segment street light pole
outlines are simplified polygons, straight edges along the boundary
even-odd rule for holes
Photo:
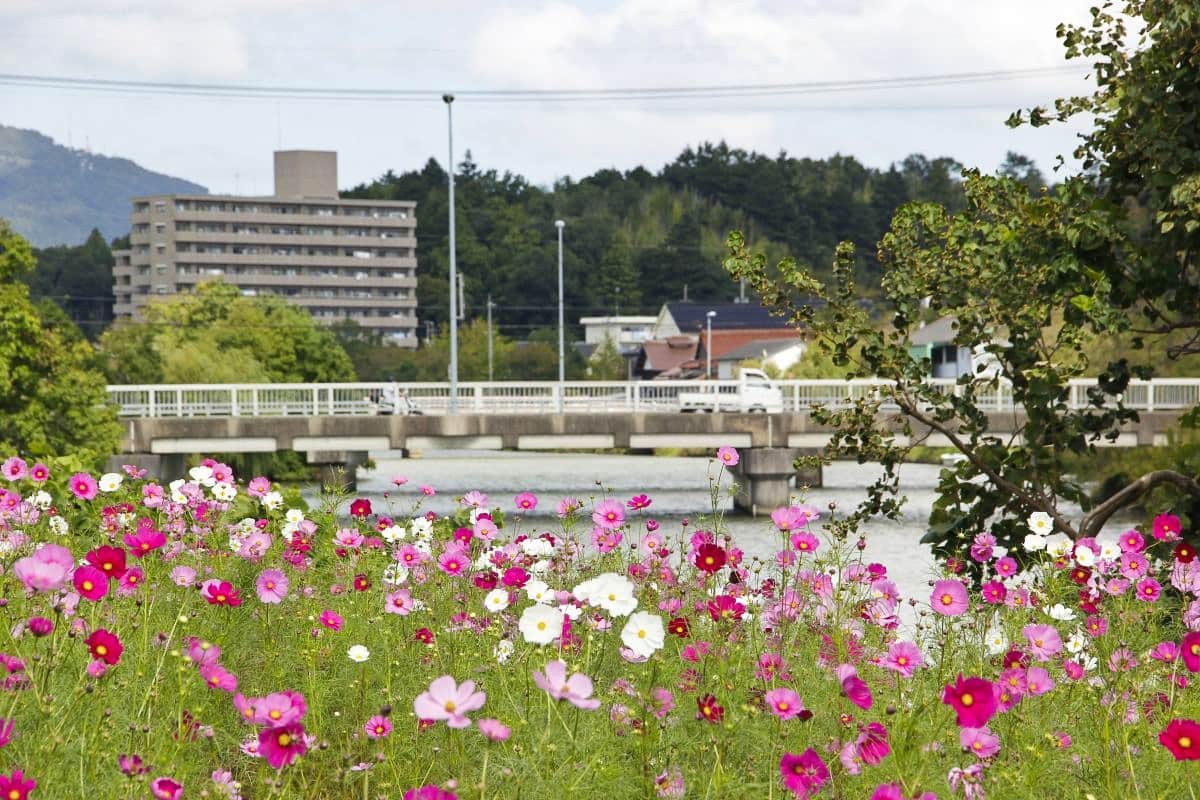
[[[712,320],[718,313],[710,309],[706,314],[707,331],[705,351],[706,349],[706,378],[712,380],[712,354],[711,350],[712,324]]]
[[[558,243],[558,315],[559,337],[558,342],[559,372],[558,413],[564,413],[565,371],[565,343],[564,320],[564,288],[563,265],[563,230],[566,223],[562,220],[556,220],[555,225],[557,229]]]
[[[457,395],[458,373],[457,350],[457,294],[455,216],[455,192],[452,105],[455,96],[451,94],[444,94],[442,98],[447,107],[448,117],[448,180],[449,202],[449,320],[450,327],[449,356],[449,381],[450,385],[449,414],[457,414]]]
[[[488,349],[488,379],[490,383],[494,380],[493,363],[493,338],[492,315],[493,304],[490,293],[487,298],[487,327],[488,341],[487,345]]]

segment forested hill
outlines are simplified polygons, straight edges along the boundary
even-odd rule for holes
[[[480,169],[467,154],[456,183],[458,268],[465,274],[466,317],[483,314],[488,293],[497,305],[496,315],[507,334],[521,339],[532,329],[557,324],[556,219],[565,219],[566,304],[571,321],[586,314],[656,312],[663,301],[688,297],[694,300],[730,300],[738,291],[723,272],[724,240],[730,229],[741,229],[773,259],[789,254],[814,266],[828,265],[835,243],[848,238],[858,244],[864,272],[860,285],[869,294],[875,286],[874,251],[896,208],[909,200],[935,200],[957,210],[962,204],[957,161],[914,155],[886,169],[868,168],[852,157],[839,155],[825,160],[767,155],[731,148],[723,143],[686,149],[656,174],[641,167],[624,172],[607,169],[578,180],[564,179],[548,190],[534,186],[519,175]],[[417,204],[420,319],[444,323],[448,301],[447,189],[445,170],[431,158],[420,171],[392,173],[343,193],[344,197],[415,200]],[[1041,179],[1034,165],[1012,153],[1001,169],[1038,184]]]
[[[150,171],[127,159],[103,156],[63,146],[35,131],[0,125],[0,218],[8,219],[16,231],[38,247],[63,244],[77,245],[86,241],[94,228],[108,241],[129,233],[130,197],[147,194],[206,193],[206,188],[187,181]]]

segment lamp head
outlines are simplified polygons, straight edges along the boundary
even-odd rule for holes
[[[448,105],[452,103],[455,98],[453,94],[447,93],[442,95],[443,102]]]
[[[712,310],[711,310],[706,313],[706,317],[711,320],[713,318],[717,316],[717,312]]]
[[[554,224],[556,228],[561,229],[565,227],[565,223],[564,221],[560,219],[561,220],[556,220]]]

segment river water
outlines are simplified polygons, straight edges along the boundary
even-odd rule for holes
[[[474,489],[488,494],[492,505],[515,515],[514,495],[530,490],[539,497],[539,507],[528,523],[552,529],[555,504],[563,497],[600,498],[604,492],[622,501],[644,492],[653,504],[639,514],[659,520],[663,531],[674,534],[683,519],[712,513],[711,482],[721,473],[710,458],[614,455],[444,451],[427,453],[418,458],[398,459],[387,453],[375,453],[376,470],[359,470],[357,495],[370,498],[377,509],[403,515],[420,499],[422,509],[445,514],[455,508],[454,498]],[[913,463],[901,468],[901,489],[907,500],[901,521],[873,520],[864,528],[867,544],[865,557],[884,564],[904,597],[924,598],[937,568],[930,549],[919,542],[932,505],[939,466]],[[838,461],[824,469],[824,487],[810,490],[804,500],[821,508],[826,515],[831,502],[845,515],[864,497],[864,489],[880,471],[878,466]],[[768,517],[754,518],[733,510],[727,492],[721,492],[718,506],[726,512],[725,528],[748,556],[773,557],[781,542]],[[437,494],[429,498],[421,494],[421,485],[433,486]],[[401,488],[392,484],[392,477],[400,475],[409,479]],[[722,489],[732,483],[727,472],[721,475]]]

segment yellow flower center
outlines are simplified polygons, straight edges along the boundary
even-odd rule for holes
[[[218,603],[222,603],[226,601],[227,597],[223,594],[218,594],[216,598],[218,602]]]
[[[540,630],[544,630],[546,627],[546,623],[543,621],[539,621],[537,624],[537,628],[540,632]]]
[[[781,711],[786,711],[791,707],[786,701],[782,701],[777,704],[777,709]]]
[[[451,700],[447,700],[444,705],[444,709],[448,712],[453,713],[456,709],[456,703]]]
[[[82,587],[84,591],[91,591],[94,587],[93,582],[85,579],[82,583]]]
[[[276,720],[280,719],[282,715],[280,711],[276,710],[271,710],[268,715],[272,719]]]
[[[968,707],[972,706],[974,701],[973,697],[970,693],[966,693],[960,697],[960,701],[963,705]]]
[[[292,741],[292,737],[287,733],[282,733],[278,735],[277,741],[278,745],[282,747],[287,747],[290,743]]]
[[[95,651],[98,656],[103,656],[107,654],[108,650],[105,645],[96,645]]]
[[[639,629],[637,633],[639,639],[640,638],[645,638],[647,634],[645,630],[643,629]]]
[[[1185,736],[1181,736],[1178,740],[1179,746],[1186,749],[1191,747],[1192,741],[1190,737]]]
[[[941,602],[945,605],[951,605],[953,602],[953,596],[947,593],[942,595]]]

